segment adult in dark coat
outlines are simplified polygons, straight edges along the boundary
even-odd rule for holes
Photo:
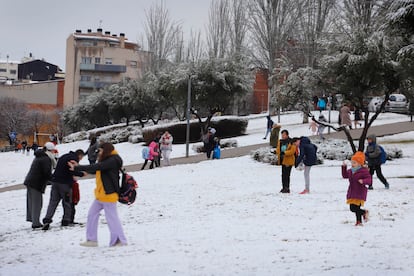
[[[52,161],[50,156],[46,153],[47,149],[43,148],[34,152],[35,158],[31,165],[31,167],[24,181],[24,184],[27,188],[27,205],[26,220],[32,223],[32,228],[34,229],[42,227],[42,225],[40,222],[40,215],[43,203],[42,197],[48,182],[52,174]]]
[[[75,152],[71,151],[68,153],[60,157],[57,163],[56,168],[53,174],[51,179],[52,185],[50,199],[46,215],[43,220],[44,225],[42,229],[44,230],[48,230],[54,214],[59,203],[62,199],[63,211],[64,209],[63,216],[61,223],[62,226],[68,226],[71,221],[72,213],[72,188],[74,181],[74,176],[82,176],[86,175],[85,173],[71,170],[68,163],[72,161],[78,162],[82,159],[85,154],[80,148]]]
[[[376,142],[376,136],[372,134],[372,135],[367,136],[367,140],[368,144],[365,154],[368,164],[370,175],[371,173],[372,177],[375,171],[378,178],[384,185],[386,189],[389,189],[389,184],[387,180],[382,173],[381,164],[381,150],[379,146]],[[369,188],[369,189],[373,189],[372,184]]]
[[[300,193],[301,194],[305,194],[309,193],[310,189],[310,171],[312,166],[316,164],[317,160],[317,156],[316,154],[317,150],[317,146],[311,143],[310,139],[307,137],[302,137],[293,139],[299,151],[298,157],[296,159],[295,163],[295,167],[299,167],[298,166],[302,161],[304,165],[305,190]]]

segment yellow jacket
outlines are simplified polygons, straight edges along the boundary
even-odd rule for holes
[[[289,142],[287,146],[287,148],[284,153],[284,157],[281,165],[280,160],[280,155],[281,151],[280,146],[281,146],[280,141],[279,139],[278,142],[276,149],[276,153],[278,157],[278,165],[293,166],[295,165],[295,159],[296,149],[296,145],[293,144]]]

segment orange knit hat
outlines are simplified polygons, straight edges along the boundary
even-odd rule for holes
[[[358,151],[352,156],[351,160],[356,161],[358,164],[363,165],[364,165],[365,161],[365,156],[363,152],[359,151]]]

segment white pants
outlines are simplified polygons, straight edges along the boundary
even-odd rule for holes
[[[165,166],[169,166],[171,165],[170,162],[170,155],[172,150],[162,150],[162,152],[163,162]]]

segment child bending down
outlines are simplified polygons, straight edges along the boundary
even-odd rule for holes
[[[349,185],[347,193],[347,202],[350,206],[350,210],[356,214],[356,222],[355,226],[362,226],[362,217],[366,223],[367,222],[369,213],[368,210],[361,209],[365,202],[366,201],[368,188],[366,187],[372,185],[372,177],[368,169],[364,166],[365,162],[365,156],[363,152],[359,151],[352,156],[351,161],[351,168],[347,170],[347,166],[345,160],[342,166],[342,174],[343,178],[347,178],[349,181]]]

